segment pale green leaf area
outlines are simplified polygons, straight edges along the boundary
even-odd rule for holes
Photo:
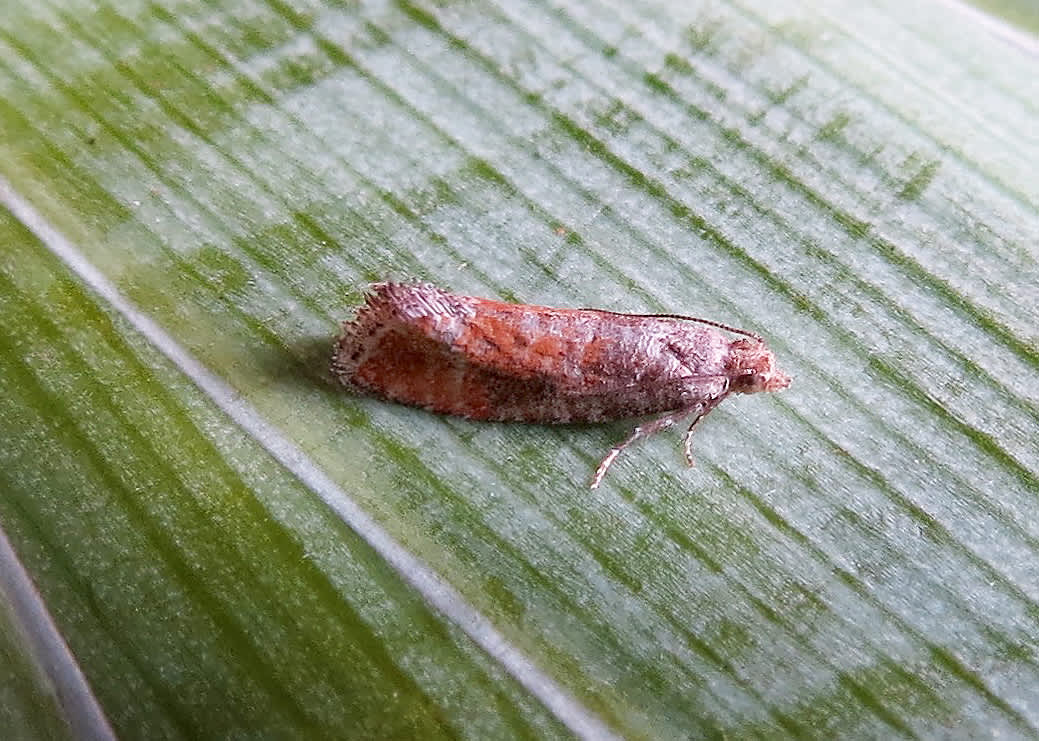
[[[1013,24],[1034,34],[1039,33],[1039,5],[1029,0],[971,0],[971,4],[996,16],[1000,16]]]
[[[442,578],[556,686],[545,692],[429,604],[413,579],[272,456],[270,442],[239,422],[115,302],[83,285],[74,265],[7,215],[0,255],[0,520],[117,734],[127,737],[546,737],[576,731],[550,700],[561,692],[621,737],[1031,737],[1039,732],[1039,501],[1039,75],[1039,47],[1009,41],[955,2],[521,0],[358,2],[50,2],[10,6],[0,24],[0,176],[104,278],[328,477],[420,563]],[[348,395],[334,388],[325,369],[339,321],[350,317],[369,280],[420,277],[461,292],[545,304],[696,314],[763,334],[795,384],[780,394],[730,399],[697,429],[694,470],[682,464],[679,433],[664,433],[624,453],[596,492],[586,487],[598,459],[631,427],[478,424]]]

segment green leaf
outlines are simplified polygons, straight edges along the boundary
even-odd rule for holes
[[[636,737],[1034,736],[1038,731],[1039,529],[1032,514],[1039,489],[1039,181],[1034,40],[963,7],[936,2],[501,2],[99,3],[53,1],[12,6],[0,26],[0,484],[0,524],[15,550],[2,571],[26,570],[67,647],[56,667],[27,648],[45,639],[47,626],[0,604],[5,720],[23,737],[60,736],[76,719],[47,693],[61,668],[82,670],[81,705],[95,700],[118,737]],[[680,435],[661,434],[624,453],[596,492],[586,489],[594,465],[631,424],[556,427],[472,423],[343,393],[326,370],[338,322],[351,316],[367,281],[418,276],[459,292],[542,304],[696,314],[763,334],[795,384],[781,394],[730,399],[697,429],[695,470],[681,465]]]
[[[0,727],[5,728],[5,737],[14,739],[61,738],[74,738],[68,721],[75,716],[80,734],[87,735],[91,719],[105,731],[101,715],[87,688],[83,687],[82,676],[76,673],[67,696],[70,707],[63,713],[61,687],[62,669],[76,666],[65,660],[67,651],[44,610],[28,576],[18,563],[6,538],[0,538],[0,635],[0,694]],[[77,714],[76,703],[87,699],[91,712]],[[48,666],[48,653],[59,657]]]

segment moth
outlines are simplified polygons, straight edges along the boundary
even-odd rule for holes
[[[450,293],[426,282],[383,282],[370,285],[365,302],[353,320],[343,322],[330,370],[347,389],[438,412],[476,420],[540,423],[600,422],[660,415],[636,426],[628,438],[611,449],[599,465],[590,484],[596,489],[618,455],[638,440],[691,418],[682,446],[688,464],[693,466],[692,437],[694,426],[729,395],[787,389],[792,379],[776,367],[774,355],[758,335],[713,321],[673,314],[627,314],[595,309],[567,309],[511,303]]]

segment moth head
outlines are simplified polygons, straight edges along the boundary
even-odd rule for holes
[[[765,391],[777,391],[787,388],[791,382],[790,377],[776,367],[774,355],[759,338],[740,338],[730,343],[728,360],[725,366],[729,374],[731,391],[743,393],[751,393]]]

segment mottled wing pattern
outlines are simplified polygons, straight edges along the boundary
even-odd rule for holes
[[[622,339],[616,335],[617,315],[607,315],[591,310],[574,310],[516,304],[451,294],[427,283],[381,283],[372,285],[367,302],[354,321],[344,326],[351,337],[348,342],[358,346],[390,323],[404,324],[417,345],[429,349],[420,339],[420,335],[440,344],[466,363],[514,378],[528,381],[538,379],[566,388],[571,393],[608,393],[625,387],[625,382],[612,372],[623,359]],[[606,323],[613,323],[613,332],[606,331]]]
[[[639,318],[587,310],[571,310],[514,304],[449,294],[429,284],[375,284],[355,320],[344,324],[332,370],[348,386],[435,411],[479,419],[530,421],[597,421],[635,416],[676,408],[693,379],[656,378],[631,361],[641,350],[635,345],[646,332]],[[704,395],[724,390],[723,378],[703,378]]]

